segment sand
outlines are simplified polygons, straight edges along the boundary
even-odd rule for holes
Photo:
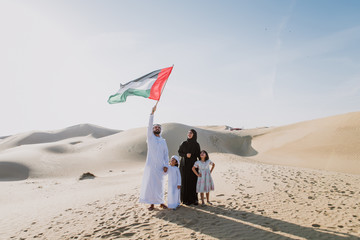
[[[232,131],[226,126],[194,127],[176,123],[163,124],[163,136],[167,141],[170,154],[175,154],[190,127],[197,130],[202,148],[210,151],[210,158],[217,164],[213,174],[216,189],[209,194],[214,205],[194,206],[182,206],[176,210],[160,210],[148,211],[147,206],[137,203],[146,153],[145,128],[122,131],[112,130],[89,124],[79,125],[57,131],[24,133],[0,139],[0,239],[157,239],[161,238],[168,239],[360,239],[360,187],[359,146],[360,112],[341,115],[294,124],[288,126]],[[95,175],[94,179],[79,180],[80,175],[89,171]]]

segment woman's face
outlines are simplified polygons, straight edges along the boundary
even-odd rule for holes
[[[192,131],[189,131],[187,135],[188,139],[192,139],[193,135],[194,135]]]

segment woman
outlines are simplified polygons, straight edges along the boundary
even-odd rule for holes
[[[200,156],[200,146],[197,140],[197,132],[192,128],[188,133],[187,140],[182,143],[179,148],[178,152],[181,157],[180,165],[180,169],[182,182],[180,198],[181,202],[187,205],[193,204],[198,205],[198,199],[196,191],[197,177],[193,172],[192,168],[197,160]]]

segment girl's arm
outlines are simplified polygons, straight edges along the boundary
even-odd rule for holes
[[[195,168],[197,167],[193,166],[192,169],[192,170],[196,176],[201,177],[201,173],[197,173],[197,172]]]
[[[210,171],[211,174],[212,172],[215,167],[215,163],[212,162],[212,167]]]

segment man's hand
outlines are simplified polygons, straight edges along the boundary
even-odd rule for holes
[[[151,115],[153,115],[155,113],[156,109],[157,106],[155,105],[152,109]]]
[[[181,188],[180,184],[179,186],[177,186],[178,189],[182,189]]]
[[[165,167],[163,169],[164,173],[166,173],[168,169],[169,168]]]
[[[186,157],[187,155],[187,158],[189,158],[191,157],[191,153],[187,153]]]

